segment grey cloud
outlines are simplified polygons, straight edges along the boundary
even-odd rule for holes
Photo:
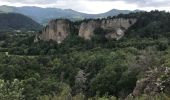
[[[85,1],[96,1],[107,2],[105,1],[110,2],[121,1],[131,4],[135,4],[140,7],[166,7],[170,6],[170,0],[84,0]],[[32,4],[44,4],[42,5],[49,4],[53,4],[59,2],[65,2],[70,1],[68,2],[72,1],[73,3],[76,2],[74,3],[81,1],[83,0],[81,0],[0,0],[0,2],[2,1],[6,2],[15,3]]]
[[[21,3],[26,4],[47,4],[50,3],[48,4],[54,3],[59,0],[0,0],[0,1],[12,3],[19,3],[23,4]]]
[[[126,0],[127,3],[135,3],[139,6],[142,7],[165,7],[170,6],[170,0],[137,0],[139,1],[133,0]]]
[[[131,4],[135,4],[139,6],[140,7],[166,7],[170,6],[170,0],[88,0],[91,1],[101,1],[105,2],[106,1],[110,2],[121,1]]]

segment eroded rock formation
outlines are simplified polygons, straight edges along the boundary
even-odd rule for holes
[[[102,29],[107,31],[106,36],[105,34],[106,38],[112,38],[119,39],[123,36],[125,31],[130,27],[135,24],[136,20],[137,19],[128,19],[120,18],[116,18],[114,19],[104,19],[100,21],[91,21],[84,23],[83,22],[80,26],[79,32],[79,36],[85,39],[91,39],[92,35],[93,37],[94,31],[94,30],[98,28],[102,28]]]
[[[137,81],[136,86],[133,91],[131,95],[132,96],[137,97],[143,94],[151,95],[155,95],[160,93],[163,92],[164,92],[164,93],[169,91],[170,89],[170,68],[162,66],[162,67],[155,68],[154,70],[148,71],[146,72],[144,77]]]
[[[85,39],[91,39],[92,35],[93,36],[95,29],[96,29],[100,27],[100,23],[96,21],[93,20],[88,22],[83,22],[80,26],[79,32],[79,36]]]
[[[85,22],[87,21],[82,22],[81,24],[77,26],[78,25],[71,24],[71,22],[67,20],[62,19],[58,20],[54,20],[50,21],[48,25],[38,34],[37,35],[34,41],[36,42],[40,40],[46,41],[53,40],[59,43],[60,43],[71,33],[73,28],[76,29],[77,27],[78,32],[77,32],[79,36],[85,39],[86,39],[90,40],[93,36],[96,29],[100,28],[106,31],[105,36],[106,38],[117,39],[117,40],[124,36],[124,32],[136,22],[136,19],[130,19],[118,18],[114,18],[112,19],[106,19],[96,20],[92,20]]]
[[[37,35],[35,39],[35,42],[39,40],[50,41],[48,40],[53,40],[59,43],[61,43],[71,32],[71,27],[72,27],[69,21],[67,20],[62,19],[60,20],[54,20],[50,21],[48,25],[42,30],[42,32]]]

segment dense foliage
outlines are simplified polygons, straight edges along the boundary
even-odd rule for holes
[[[170,31],[165,26],[170,26],[168,21],[170,18],[169,13],[154,11],[146,13],[123,15],[118,15],[126,17],[129,16],[134,16],[140,19],[136,24],[127,31],[127,35],[118,41],[114,40],[106,40],[103,36],[104,31],[100,29],[96,30],[94,38],[91,40],[85,40],[72,33],[63,43],[58,44],[53,41],[45,42],[41,41],[34,44],[34,38],[35,34],[27,33],[7,33],[0,35],[0,80],[0,97],[6,100],[23,100],[21,99],[30,100],[63,100],[71,98],[74,100],[92,99],[97,100],[115,100],[118,98],[125,98],[132,92],[136,85],[136,81],[140,79],[144,75],[145,71],[151,70],[162,65],[170,67]],[[149,96],[144,94],[137,98],[129,97],[126,99],[133,100],[145,99],[152,100],[169,100],[169,91],[162,91],[164,93],[153,96]],[[153,33],[159,34],[156,39]],[[146,35],[140,34],[137,33],[150,33]],[[6,88],[10,88],[7,94]],[[167,25],[163,24],[166,19]],[[163,27],[158,27],[159,25],[164,25]],[[154,20],[156,24],[152,23]],[[146,23],[143,21],[147,20]]]

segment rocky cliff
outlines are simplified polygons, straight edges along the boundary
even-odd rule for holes
[[[108,38],[112,38],[119,39],[123,36],[125,31],[136,22],[136,19],[130,19],[118,18],[114,18],[112,19],[108,19],[94,20],[84,21],[77,26],[78,25],[71,24],[71,22],[67,20],[62,19],[60,20],[54,20],[50,21],[48,25],[43,29],[41,33],[36,36],[35,41],[42,40],[46,41],[53,40],[59,43],[61,43],[71,32],[73,28],[71,27],[77,28],[78,32],[77,32],[79,36],[85,39],[86,39],[90,40],[93,36],[96,29],[100,28],[106,31],[105,37]]]
[[[91,21],[84,23],[83,22],[80,26],[79,32],[79,36],[85,39],[91,39],[91,38],[94,34],[94,30],[98,28],[102,28],[102,29],[107,31],[106,36],[105,34],[106,38],[112,38],[119,39],[123,36],[125,31],[136,22],[136,19],[128,19],[120,18],[116,18],[114,19],[104,19],[99,21],[95,20],[97,21]]]
[[[170,68],[168,67],[160,66],[162,67],[156,67],[155,69],[148,71],[144,74],[145,76],[136,82],[136,86],[133,91],[132,94],[131,94],[126,98],[131,97],[137,97],[143,95],[141,94],[154,95],[161,93],[169,93],[170,87]]]
[[[79,36],[85,39],[91,39],[92,35],[93,36],[95,29],[96,29],[100,27],[100,23],[96,21],[92,20],[93,21],[85,22],[81,23],[79,31]]]
[[[48,25],[38,34],[37,35],[35,39],[35,43],[36,42],[39,40],[47,41],[52,40],[57,41],[55,42],[61,43],[71,32],[71,25],[70,21],[62,19],[60,20],[54,20],[50,21]]]

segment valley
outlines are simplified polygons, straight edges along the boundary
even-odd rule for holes
[[[0,36],[0,96],[1,100],[119,100],[169,100],[170,82],[170,23],[170,13],[162,11],[152,11],[150,12],[135,12],[128,14],[121,14],[114,16],[101,19],[87,19],[79,21],[71,21],[67,19],[61,19],[51,20],[47,25],[42,28],[42,26],[31,19],[19,14],[13,14],[18,17],[10,17],[10,14],[0,15],[0,27],[1,31]]]

